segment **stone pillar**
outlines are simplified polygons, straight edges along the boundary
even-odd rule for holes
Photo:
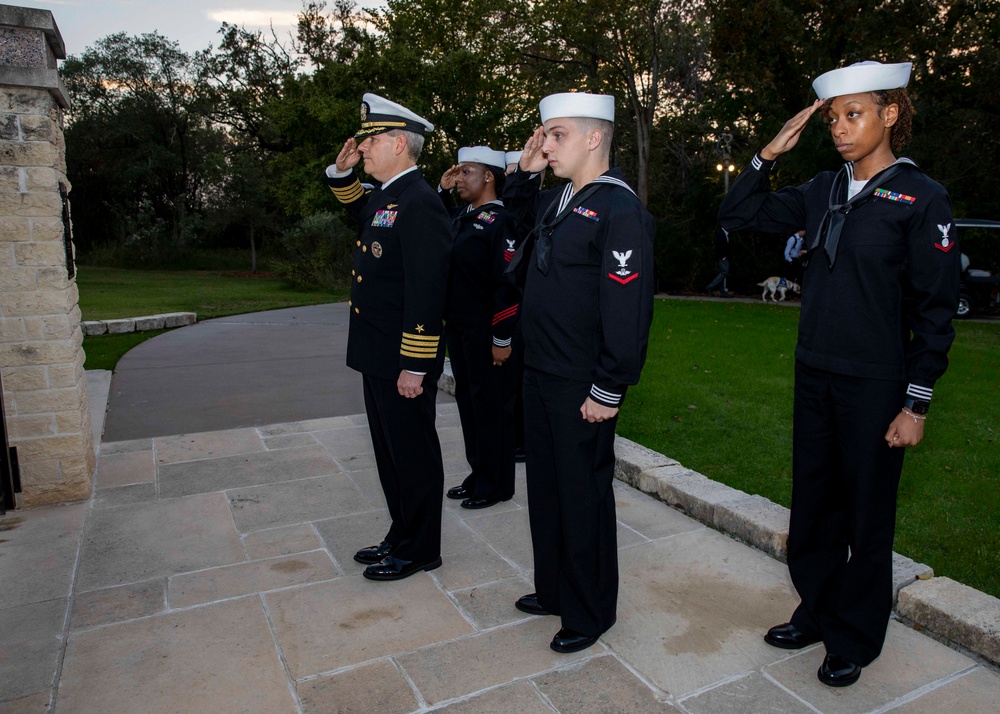
[[[63,42],[51,12],[0,4],[0,368],[11,445],[17,446],[23,492],[19,503],[29,506],[88,498],[91,491],[95,455],[89,415],[69,209],[62,112],[69,107],[68,96],[56,70],[56,60],[66,57]]]

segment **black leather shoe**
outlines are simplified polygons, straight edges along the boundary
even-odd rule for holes
[[[472,491],[465,488],[463,484],[449,489],[446,494],[448,498],[458,500],[471,498],[475,497]]]
[[[548,615],[552,614],[543,608],[539,603],[538,598],[536,593],[531,593],[520,598],[516,601],[515,606],[520,611],[533,615]]]
[[[857,682],[863,668],[837,655],[828,653],[817,673],[819,681],[829,686],[836,687],[844,687],[849,686]]]
[[[765,642],[775,647],[791,650],[801,649],[817,642],[820,641],[820,638],[806,634],[790,623],[786,623],[781,625],[773,627],[765,634],[764,638]]]
[[[386,541],[382,541],[379,545],[360,549],[354,556],[355,561],[368,565],[378,563],[387,556],[391,555],[394,547]]]
[[[571,653],[583,650],[595,644],[598,640],[598,636],[592,636],[584,635],[568,628],[562,628],[554,637],[550,645],[551,649],[560,653]]]
[[[524,463],[526,459],[525,452],[523,447],[516,447],[514,451],[514,461],[517,463]]]
[[[370,565],[364,570],[363,575],[366,579],[383,581],[403,579],[415,573],[434,569],[442,565],[442,561],[440,557],[433,560],[420,562],[401,560],[390,555],[384,558],[381,562]]]
[[[466,509],[481,509],[490,507],[504,500],[510,500],[508,499],[494,499],[470,497],[463,500],[460,506]]]

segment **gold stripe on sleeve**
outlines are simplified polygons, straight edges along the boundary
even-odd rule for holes
[[[346,187],[330,187],[338,201],[342,203],[351,203],[357,200],[364,195],[364,189],[359,179],[354,181],[356,182]]]

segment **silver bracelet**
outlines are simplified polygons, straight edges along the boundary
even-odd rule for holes
[[[915,422],[920,421],[926,420],[926,415],[920,415],[912,411],[906,407],[903,407],[901,411],[911,417]]]

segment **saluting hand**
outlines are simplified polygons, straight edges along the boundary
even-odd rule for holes
[[[583,418],[591,423],[602,422],[614,418],[620,409],[605,406],[598,403],[587,397],[580,409]]]
[[[548,164],[547,158],[542,149],[545,139],[544,127],[538,127],[525,144],[523,152],[519,161],[519,167],[524,171],[531,173],[536,173],[540,172],[546,168]]]
[[[760,151],[761,157],[767,160],[773,160],[778,156],[792,149],[797,143],[802,132],[806,126],[810,118],[823,104],[825,100],[820,98],[811,105],[801,111],[789,120],[785,124],[772,141]]]
[[[338,171],[343,172],[353,167],[357,164],[361,157],[360,153],[357,148],[357,141],[352,137],[346,141],[337,158],[335,163]]]
[[[446,190],[450,190],[454,187],[461,170],[459,165],[456,164],[447,170],[441,177],[440,182],[442,189]]]

